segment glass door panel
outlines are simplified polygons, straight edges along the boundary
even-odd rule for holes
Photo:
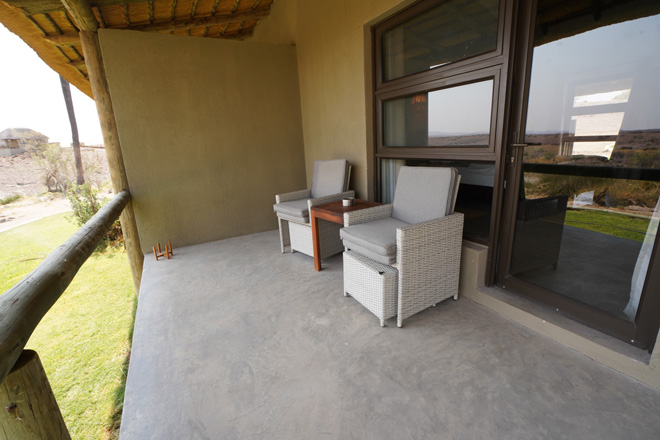
[[[660,50],[660,6],[650,9],[647,2],[630,2],[599,11],[597,20],[593,8],[582,11],[578,3],[539,0],[525,128],[525,143],[513,148],[525,148],[517,157],[523,161],[518,167],[519,184],[514,195],[517,199],[508,270],[510,276],[546,295],[548,303],[555,304],[558,297],[603,315],[631,323],[635,321],[657,236],[660,213],[660,112],[656,109],[660,98]],[[560,2],[563,18],[545,21]]]

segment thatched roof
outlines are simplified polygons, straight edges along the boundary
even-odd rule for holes
[[[34,130],[25,128],[8,128],[0,132],[0,140],[38,140],[42,142],[48,142],[48,137]]]
[[[209,38],[242,39],[250,37],[259,21],[269,15],[272,0],[89,0],[99,28],[134,30]],[[92,97],[76,22],[67,11],[60,0],[0,0],[0,22],[26,42],[48,65],[87,95]]]

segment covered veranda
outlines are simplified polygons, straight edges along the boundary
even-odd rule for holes
[[[120,438],[569,438],[655,438],[660,430],[660,352],[643,359],[606,347],[597,331],[585,336],[572,325],[551,327],[547,311],[530,311],[515,298],[502,299],[497,292],[478,292],[411,317],[400,330],[391,321],[386,329],[354,299],[342,297],[341,257],[325,262],[326,270],[316,273],[308,256],[279,254],[272,195],[300,189],[310,184],[314,159],[345,158],[354,166],[351,185],[359,198],[375,200],[375,162],[372,27],[414,2],[410,0],[381,0],[361,2],[277,0],[270,14],[271,1],[23,1],[0,1],[0,21],[12,25],[46,60],[72,82],[91,94],[91,81],[108,136],[106,142],[116,190],[130,190],[130,203],[124,213],[136,284],[144,271]],[[487,248],[466,257],[461,275],[469,270],[484,278]],[[173,260],[155,262],[149,252],[155,243],[171,240],[176,246]],[[505,144],[498,131],[497,144],[486,160],[500,162]],[[502,11],[516,11],[528,3],[501,0]],[[249,42],[226,41],[251,37]]]
[[[660,392],[631,379],[461,296],[458,301],[448,300],[406,320],[400,330],[393,319],[382,329],[376,318],[352,298],[343,297],[341,254],[324,261],[324,271],[314,272],[312,259],[302,254],[281,254],[276,230],[176,249],[171,260],[146,258],[137,315],[120,439],[305,438],[463,438],[467,439],[592,438],[655,438],[660,430]]]

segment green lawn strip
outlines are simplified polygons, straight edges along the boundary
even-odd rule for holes
[[[569,209],[566,214],[565,224],[571,226],[598,232],[605,234],[633,240],[643,242],[649,223],[648,219],[639,218],[613,212]]]
[[[5,291],[17,283],[40,263],[50,252],[63,243],[77,230],[76,226],[66,220],[66,214],[57,214],[28,224],[11,229],[0,234],[0,293]]]
[[[72,438],[79,439],[97,439],[116,438],[118,433],[114,430],[123,402],[123,389],[131,340],[136,298],[126,254],[122,249],[110,249],[102,253],[94,253],[80,270],[69,287],[41,322],[31,337],[26,348],[34,349],[39,354]],[[77,228],[62,215],[56,215],[0,234],[0,288],[3,293],[38,265],[47,254],[67,239]]]

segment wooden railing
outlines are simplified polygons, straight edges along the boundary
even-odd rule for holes
[[[0,386],[6,387],[5,380],[12,370],[24,365],[34,358],[39,358],[33,353],[23,354],[25,345],[38,324],[67,288],[78,271],[99,244],[108,230],[130,200],[130,195],[126,190],[117,195],[61,246],[48,255],[41,264],[15,286],[0,296]],[[27,422],[25,412],[31,408],[21,408],[17,402],[0,402],[4,411],[16,420]],[[64,432],[52,437],[53,434],[42,434],[46,438],[68,438],[68,433]],[[35,406],[37,402],[25,402],[26,406]],[[44,402],[45,406],[50,406],[51,402]],[[11,438],[29,438],[16,436]],[[35,421],[38,425],[43,422]]]

